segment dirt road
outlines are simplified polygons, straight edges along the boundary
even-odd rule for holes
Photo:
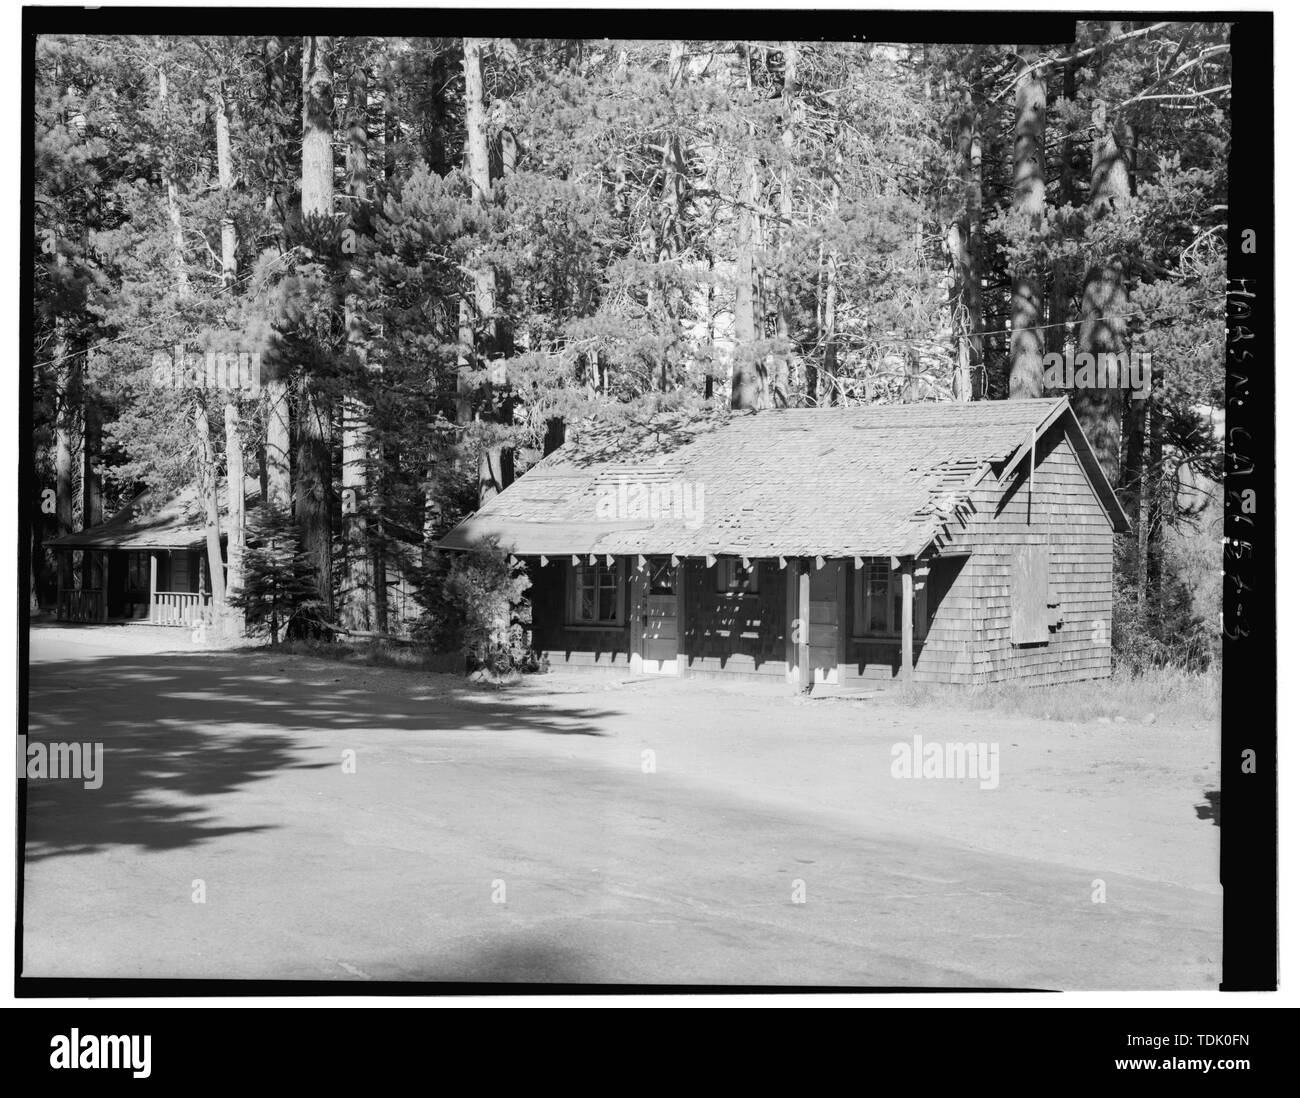
[[[23,965],[27,975],[1078,988],[1215,988],[1218,978],[1220,931],[1216,828],[1204,809],[1205,791],[1218,789],[1216,729],[1036,721],[893,707],[886,700],[795,700],[778,691],[652,680],[632,685],[540,675],[511,690],[479,689],[461,680],[247,651],[224,653],[117,639],[111,631],[33,631],[30,734],[34,739],[104,743],[104,784],[93,790],[76,781],[29,781]],[[998,780],[896,777],[897,748],[917,738],[998,746]]]

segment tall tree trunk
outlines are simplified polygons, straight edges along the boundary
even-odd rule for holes
[[[1062,135],[1059,159],[1059,175],[1057,207],[1072,206],[1075,202],[1074,185],[1074,142],[1068,119],[1068,111],[1076,96],[1076,67],[1074,61],[1065,61],[1062,77],[1062,91],[1056,100]],[[1065,350],[1068,330],[1067,319],[1072,288],[1069,275],[1070,265],[1062,259],[1053,262],[1049,308],[1050,327],[1045,332],[1044,346],[1048,352],[1060,354]]]
[[[1013,161],[1014,208],[1030,217],[1030,230],[1036,232],[1045,209],[1045,179],[1043,157],[1043,137],[1046,107],[1046,86],[1039,70],[1031,69],[1038,51],[1022,48],[1020,76],[1016,86],[1016,113]],[[1011,357],[1009,383],[1009,399],[1035,398],[1043,394],[1043,347],[1041,290],[1037,274],[1031,264],[1023,264],[1013,277],[1011,316]]]
[[[333,619],[332,566],[332,479],[330,433],[333,417],[327,397],[314,377],[304,370],[300,384],[298,451],[298,478],[295,505],[304,550],[312,566],[317,597],[325,620]],[[303,220],[333,216],[333,76],[331,67],[333,40],[330,36],[306,36],[303,43],[302,173],[301,204]]]
[[[82,383],[82,469],[81,473],[82,491],[82,529],[87,530],[103,522],[102,480],[97,468],[102,446],[102,421],[97,392],[87,370]],[[97,574],[101,564],[100,554],[87,551],[82,556],[82,586],[86,588],[101,586],[104,576]]]
[[[475,202],[486,212],[489,207],[492,191],[490,150],[482,73],[482,54],[486,39],[466,38],[463,43],[466,127],[466,158]],[[496,289],[495,274],[484,256],[478,255],[473,262],[474,276],[473,354],[470,367],[484,368],[499,348],[496,312]],[[500,447],[488,447],[480,453],[478,461],[478,478],[480,505],[495,496],[501,487],[502,472]]]
[[[73,441],[77,405],[80,401],[80,367],[75,355],[67,353],[68,343],[63,333],[67,327],[60,317],[56,322],[56,335],[54,347],[58,375],[55,438],[56,513],[58,537],[73,533]]]
[[[233,169],[229,107],[223,86],[219,84],[214,90],[213,95],[218,179],[223,206],[220,224],[222,284],[227,293],[231,292],[237,272],[237,229],[231,210],[231,203],[233,199]]]
[[[970,290],[970,260],[968,252],[968,229],[963,212],[949,222],[947,233],[947,243],[951,266],[950,321],[956,361],[953,374],[952,390],[955,401],[966,402],[972,400],[971,347],[969,302]]]
[[[754,254],[757,216],[750,206],[750,199],[754,192],[752,181],[758,176],[755,159],[751,154],[744,157],[743,203],[737,213],[737,249],[735,311],[735,343],[732,376],[731,408],[736,409],[753,409],[761,406],[761,385],[754,345],[758,339]]]
[[[163,165],[163,181],[166,198],[166,207],[172,235],[172,259],[173,271],[179,297],[185,297],[188,292],[188,273],[185,265],[183,227],[179,205],[178,190],[175,178],[175,166],[173,157],[168,154]],[[165,68],[159,67],[159,101],[165,105],[169,96],[169,84]]]
[[[400,126],[398,81],[395,63],[390,59],[385,67],[383,106],[384,110],[383,125],[384,181],[391,182],[396,170],[397,146],[400,141]]]
[[[785,123],[782,136],[781,217],[777,231],[778,251],[785,252],[789,248],[793,233],[795,178],[794,161],[797,135],[796,130],[800,104],[798,98],[798,76],[799,52],[797,43],[788,41],[783,44],[783,111]],[[780,342],[771,383],[772,404],[782,408],[790,403],[790,368],[793,350],[791,325],[795,304],[788,274],[778,287],[777,332]]]
[[[731,408],[744,410],[760,408],[765,404],[762,380],[755,345],[761,337],[760,291],[755,253],[761,239],[761,225],[758,209],[760,195],[759,168],[754,128],[751,122],[748,127],[748,147],[743,151],[741,165],[740,197],[737,213],[736,284],[734,321],[735,335],[732,370]],[[741,43],[747,86],[752,88],[750,49],[748,43]]]
[[[1153,628],[1158,635],[1161,629],[1160,613],[1149,615],[1151,605],[1148,599],[1150,523],[1153,516],[1143,510],[1147,495],[1143,492],[1144,469],[1148,457],[1146,432],[1154,401],[1138,391],[1129,392],[1119,386],[1119,378],[1110,378],[1115,386],[1115,405],[1124,425],[1123,467],[1118,484],[1118,494],[1130,523],[1131,535],[1128,545],[1127,566],[1144,630]],[[1126,198],[1130,203],[1135,199],[1137,183],[1137,129],[1121,121],[1112,130],[1125,165],[1129,187]],[[1127,292],[1120,311],[1127,311]],[[1111,185],[1123,185],[1117,181]]]
[[[224,563],[222,558],[220,540],[220,519],[215,464],[205,394],[200,390],[194,394],[194,412],[198,449],[196,460],[198,484],[205,514],[205,536],[208,573],[210,577],[214,615],[223,615],[225,603]],[[173,164],[169,158],[163,167],[168,216],[173,232],[173,262],[178,300],[184,300],[189,296],[190,288],[185,264],[183,231]],[[166,106],[169,94],[166,70],[159,66],[159,102]]]
[[[838,255],[836,247],[831,247],[826,257],[823,311],[823,334],[825,345],[822,370],[824,377],[819,387],[818,398],[822,403],[833,404],[838,401],[839,388],[836,380],[838,376]],[[832,181],[830,217],[838,217],[841,189],[841,177],[843,169],[843,154],[836,140]]]
[[[231,591],[243,588],[243,557],[246,538],[246,521],[244,493],[244,466],[240,425],[241,417],[238,393],[233,389],[226,392],[223,409],[226,461],[227,529],[227,563],[226,586]],[[237,230],[229,205],[233,198],[233,169],[229,109],[223,85],[218,84],[213,93],[218,176],[224,207],[220,225],[222,278],[223,289],[228,294],[233,293],[237,271]]]
[[[1146,606],[1157,618],[1161,617],[1163,564],[1162,541],[1165,480],[1163,473],[1163,419],[1159,402],[1153,397],[1146,401],[1148,409],[1146,481],[1145,562],[1146,574],[1143,586]]]
[[[483,89],[482,64],[483,39],[467,38],[464,42],[466,133],[466,146],[469,174],[476,202],[484,211],[488,208],[492,191],[487,115]],[[474,265],[476,350],[481,361],[496,352],[496,291],[495,274],[485,258],[479,256]]]
[[[452,76],[448,50],[436,45],[428,60],[428,95],[423,99],[426,161],[433,173],[444,177],[453,166],[448,155],[453,117],[446,92]]]
[[[82,386],[83,450],[82,528],[88,529],[103,522],[102,479],[98,469],[102,446],[102,415],[98,402],[100,398],[97,390],[90,378],[85,378]]]
[[[201,391],[197,396],[194,411],[195,428],[199,448],[198,465],[200,490],[205,513],[205,534],[208,567],[214,611],[224,610],[226,589],[220,542],[216,457],[214,452],[205,395]]]
[[[973,343],[977,337],[973,333],[973,300],[978,296],[979,288],[974,284],[971,242],[970,214],[968,207],[972,176],[972,152],[975,142],[975,118],[970,93],[967,88],[958,109],[954,138],[961,192],[947,226],[947,248],[951,264],[950,321],[956,361],[952,385],[954,398],[959,401],[971,401],[973,394],[972,359]]]
[[[295,135],[288,119],[296,113],[297,106],[287,80],[292,74],[292,53],[296,40],[287,36],[269,37],[265,44],[265,105],[270,118],[273,138],[267,151],[271,167],[271,176],[264,203],[267,216],[278,225],[281,245],[286,246],[292,207],[293,182],[289,162],[289,150]]]
[[[660,142],[660,192],[658,204],[658,232],[652,222],[647,221],[644,238],[647,249],[647,262],[659,265],[676,263],[683,246],[685,166],[682,160],[680,136],[671,122],[662,132]],[[669,391],[673,383],[669,372],[671,363],[676,360],[676,344],[681,331],[681,294],[665,287],[661,274],[662,266],[657,266],[655,275],[647,287],[647,314],[654,324],[666,324],[671,342],[661,355],[658,384],[661,392]],[[685,44],[680,39],[670,42],[668,62],[669,95],[673,95],[684,77],[686,60]]]
[[[969,293],[970,329],[972,333],[970,344],[972,398],[978,400],[984,396],[987,388],[986,351],[987,342],[984,333],[983,282],[983,139],[981,130],[982,116],[978,105],[972,98],[970,102],[971,120],[971,139],[969,157],[969,177],[967,181],[965,203],[968,227]]]
[[[1124,352],[1128,300],[1122,263],[1118,256],[1098,256],[1085,276],[1078,352],[1099,356]],[[1116,370],[1103,368],[1103,360],[1096,360],[1095,386],[1075,389],[1073,404],[1081,425],[1111,485],[1117,484],[1120,476],[1120,417],[1122,406]],[[1130,200],[1127,163],[1106,118],[1105,104],[1098,103],[1094,116],[1091,216],[1097,220],[1125,207]]]
[[[1131,553],[1129,568],[1138,605],[1140,619],[1145,618],[1146,574],[1147,546],[1148,542],[1142,472],[1146,457],[1146,424],[1149,400],[1137,399],[1135,393],[1126,410],[1124,468],[1119,496],[1131,526]]]
[[[347,575],[343,610],[343,625],[351,630],[372,631],[374,619],[374,553],[367,537],[367,517],[373,513],[369,489],[370,437],[369,410],[364,400],[350,394],[343,399],[342,445],[343,535]],[[358,223],[368,197],[368,137],[366,119],[368,90],[365,72],[358,66],[349,82],[348,115],[347,187]],[[366,351],[357,295],[349,294],[344,303],[349,355],[355,366],[365,369]]]
[[[223,409],[224,429],[226,448],[227,520],[227,587],[231,590],[242,589],[244,580],[243,565],[246,540],[246,516],[244,486],[246,476],[242,443],[240,408],[233,400],[226,400]]]
[[[288,514],[292,507],[291,444],[291,410],[287,365],[278,362],[273,368],[276,374],[265,379],[267,410],[265,443],[262,454],[265,470],[265,499],[273,509]],[[267,46],[267,109],[276,120],[272,127],[276,137],[271,152],[276,166],[275,175],[266,199],[268,211],[279,221],[282,247],[286,242],[291,190],[287,150],[292,143],[289,124],[279,122],[289,111],[287,82],[290,41],[284,38],[269,40]]]
[[[77,409],[81,402],[81,359],[75,354],[70,352],[66,321],[61,315],[55,318],[55,336],[53,346],[56,376],[55,457],[55,479],[57,536],[71,534],[74,528],[73,471],[74,437]],[[64,591],[70,589],[72,584],[71,562],[72,554],[67,550],[58,550],[55,557],[59,584]]]
[[[269,377],[266,382],[268,408],[264,454],[266,469],[266,498],[271,507],[289,514],[292,508],[291,451],[291,408],[289,396],[289,384],[286,377]]]

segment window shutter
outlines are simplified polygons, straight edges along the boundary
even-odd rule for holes
[[[1040,644],[1048,642],[1049,558],[1049,546],[1045,544],[1017,546],[1012,556],[1010,580],[1011,604],[1011,644],[1016,645]]]

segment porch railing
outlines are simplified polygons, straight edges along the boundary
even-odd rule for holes
[[[80,588],[60,592],[58,597],[57,620],[82,623],[106,623],[107,617],[102,588]]]
[[[151,609],[150,623],[158,625],[186,626],[191,627],[201,621],[211,624],[211,596],[206,593],[178,592],[155,592]]]

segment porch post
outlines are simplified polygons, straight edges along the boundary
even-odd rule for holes
[[[901,634],[900,673],[901,680],[905,683],[911,682],[913,666],[913,637],[914,633],[913,612],[913,597],[914,593],[913,578],[914,563],[910,558],[900,563],[901,575],[901,591],[902,611]]]
[[[842,685],[847,682],[848,648],[848,637],[851,626],[850,611],[848,604],[848,594],[847,577],[849,562],[845,560],[833,562],[836,569],[836,640],[837,682]]]
[[[798,664],[797,643],[795,639],[798,617],[798,562],[787,560],[784,567],[785,595],[784,609],[785,613],[785,647],[786,681],[797,686]]]
[[[687,630],[686,579],[686,565],[684,557],[676,568],[675,579],[675,608],[677,619],[676,629],[677,637],[677,649],[676,658],[678,679],[684,678],[687,670],[687,657],[685,639]]]
[[[629,638],[629,669],[632,674],[641,674],[643,662],[642,650],[644,634],[643,621],[643,577],[636,567],[636,561],[633,556],[626,559],[626,567],[629,577],[628,590],[630,627]]]
[[[100,583],[99,618],[101,623],[107,623],[107,598],[109,571],[109,554],[107,550],[100,554],[100,560],[99,579]]]
[[[799,687],[800,692],[812,687],[812,678],[810,652],[811,608],[810,590],[811,586],[811,562],[806,558],[801,558],[798,567],[798,617],[800,624],[800,634],[798,643]]]
[[[61,548],[56,550],[56,621],[63,619],[63,600],[65,557],[66,550]]]
[[[157,570],[158,563],[156,550],[150,550],[150,580],[148,610],[148,619],[151,624],[156,624],[155,617],[155,607],[157,584]]]

